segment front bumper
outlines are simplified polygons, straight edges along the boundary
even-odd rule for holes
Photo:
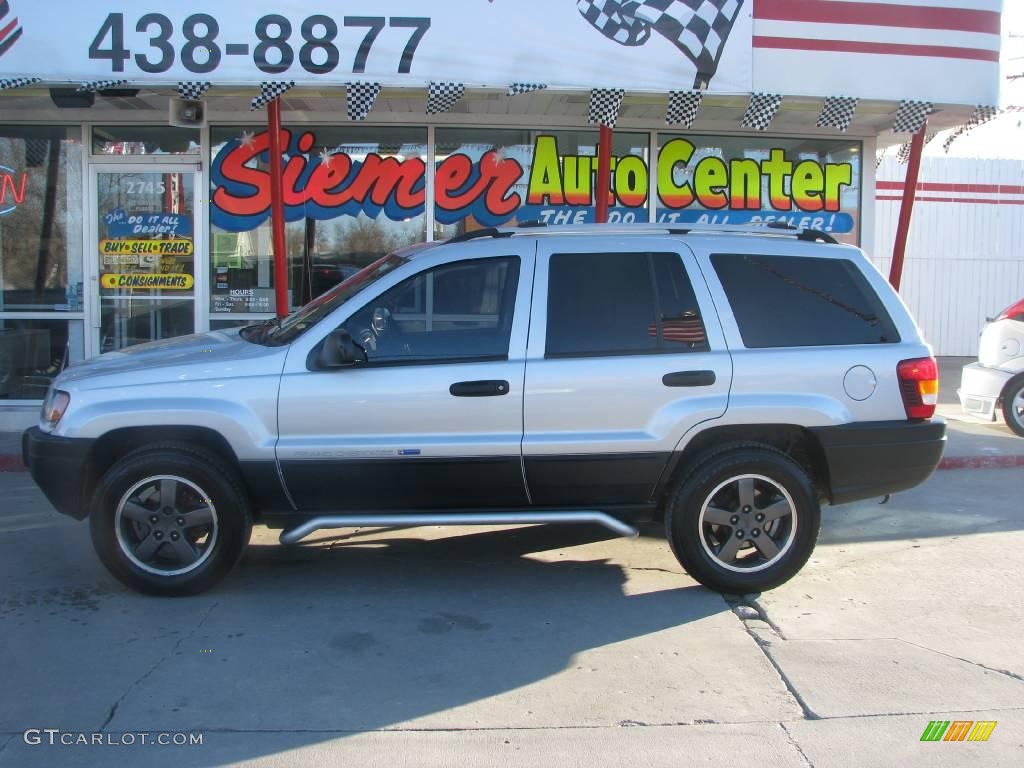
[[[986,367],[977,362],[965,366],[962,371],[961,385],[957,392],[963,411],[969,414],[994,421],[997,402],[1006,384],[1014,374],[996,368]]]
[[[24,431],[22,438],[22,450],[23,462],[46,497],[60,513],[83,520],[88,514],[88,501],[85,497],[88,455],[95,441],[91,439],[58,437],[45,433],[37,426]]]
[[[918,422],[902,421],[861,423],[811,429],[821,444],[828,467],[831,503],[838,504],[880,496],[914,487],[928,479],[940,463],[946,440],[944,420]]]

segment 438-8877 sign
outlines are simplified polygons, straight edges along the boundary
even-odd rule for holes
[[[751,90],[751,0],[705,0],[701,4],[687,2],[591,0],[449,0],[441,4],[407,0],[230,0],[204,4],[163,0],[117,5],[95,2],[40,3],[33,0],[0,0],[18,21],[18,39],[0,41],[0,77],[39,77],[47,82],[101,80],[174,84],[182,80],[241,85],[272,79],[323,84],[368,80],[386,85],[420,86],[431,81],[453,81],[468,85],[501,87],[523,82],[568,88],[615,87],[665,92],[692,82],[719,91],[742,92]]]

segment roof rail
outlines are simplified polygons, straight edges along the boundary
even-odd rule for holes
[[[698,223],[678,225],[670,224],[601,224],[559,225],[549,226],[546,222],[531,220],[514,227],[503,228],[491,227],[464,233],[446,241],[453,243],[488,237],[510,237],[517,235],[596,234],[659,234],[684,235],[700,233],[724,233],[754,235],[787,236],[806,242],[823,242],[829,244],[839,244],[832,235],[820,230],[795,227],[785,222],[737,224],[708,224]]]
[[[458,243],[480,238],[489,237],[501,238],[502,237],[510,237],[515,233],[511,230],[500,230],[494,227],[488,227],[477,230],[470,231],[454,236],[446,241],[449,243]]]

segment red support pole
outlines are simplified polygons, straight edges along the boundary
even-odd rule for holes
[[[916,192],[927,124],[926,122],[912,138],[910,151],[895,239],[889,279],[890,283],[895,290],[899,291],[903,269],[905,253],[912,213]]]
[[[613,134],[612,129],[604,125],[600,125],[598,152],[598,161],[596,185],[596,203],[595,220],[599,223],[607,223],[608,215],[611,174],[611,157]]]
[[[276,97],[267,104],[269,143],[272,237],[274,261],[274,279],[276,306],[276,313],[279,318],[286,317],[289,311],[288,290],[287,249],[285,231],[285,220],[283,200],[282,161],[280,103]]]

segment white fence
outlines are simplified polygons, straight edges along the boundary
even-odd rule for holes
[[[1024,160],[1010,160],[925,157],[922,161],[900,292],[937,355],[977,355],[978,335],[985,320],[1024,296]],[[893,157],[886,157],[877,172],[875,242],[864,244],[883,273],[888,275],[902,194],[902,184],[906,168]]]

